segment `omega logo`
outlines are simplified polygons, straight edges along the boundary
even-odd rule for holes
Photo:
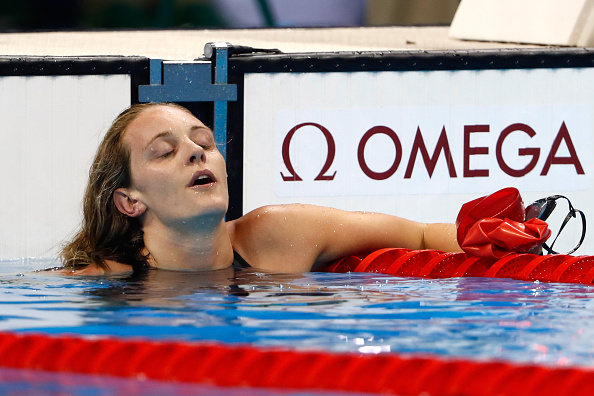
[[[307,126],[313,126],[319,129],[323,134],[326,139],[328,148],[328,152],[325,163],[317,177],[313,180],[333,180],[336,174],[336,171],[331,175],[325,175],[333,163],[335,155],[335,142],[333,137],[329,130],[317,123],[306,122],[293,127],[288,133],[283,142],[282,151],[283,160],[287,169],[291,176],[284,176],[281,171],[281,176],[284,181],[302,181],[301,177],[298,176],[293,167],[290,158],[289,148],[291,140],[296,131],[302,127]]]
[[[390,178],[399,168],[403,155],[403,148],[397,133],[387,126],[374,126],[364,133],[358,144],[357,153],[357,160],[361,169],[366,176],[374,180],[384,180]],[[432,155],[428,152],[420,127],[417,129],[404,175],[405,180],[412,177],[417,156],[420,154],[428,174],[432,176],[441,155],[444,157],[450,178],[456,178],[457,174],[445,126],[444,125]],[[537,134],[528,124],[514,123],[503,129],[499,134],[495,148],[495,155],[499,169],[511,177],[522,177],[533,171],[537,164],[541,154],[541,147],[520,147],[517,152],[519,156],[529,157],[529,162],[522,169],[515,169],[507,164],[502,154],[504,142],[512,133],[522,133],[532,138]],[[305,126],[312,126],[318,129],[324,136],[328,147],[325,163],[319,173],[314,180],[333,180],[337,172],[329,173],[335,158],[336,150],[335,141],[331,132],[322,125],[312,122],[307,122],[296,125],[288,132],[283,141],[282,150],[282,156],[288,175],[281,174],[283,181],[303,181],[292,165],[289,148],[292,138],[299,129]],[[585,174],[569,132],[564,121],[552,143],[540,174],[546,177],[552,165],[572,165],[578,175]],[[384,134],[393,142],[395,149],[395,155],[391,166],[387,169],[382,171],[372,170],[367,164],[364,156],[366,144],[373,135]],[[485,177],[490,176],[490,169],[470,169],[470,160],[471,156],[489,155],[491,147],[483,146],[471,146],[470,141],[471,133],[490,133],[490,125],[484,125],[465,125],[463,135],[463,169],[462,174],[464,178]],[[556,154],[563,143],[570,155],[564,157]]]

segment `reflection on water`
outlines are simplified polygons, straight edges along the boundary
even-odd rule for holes
[[[437,354],[450,356],[588,366],[594,365],[594,295],[592,286],[534,283],[505,280],[470,278],[431,280],[410,278],[406,279],[373,274],[272,274],[248,269],[235,272],[231,269],[201,273],[191,273],[151,270],[143,274],[107,277],[73,277],[49,271],[33,271],[55,265],[48,261],[17,261],[0,262],[0,330],[61,332],[187,340],[212,340],[231,343],[248,343],[260,346],[281,346],[300,350],[315,349],[369,353],[387,352]]]
[[[47,395],[78,395],[85,396],[94,395],[98,396],[123,395],[129,396],[133,395],[152,396],[172,395],[229,396],[324,396],[338,396],[335,392],[313,391],[301,392],[297,391],[240,387],[235,388],[227,387],[220,387],[208,384],[200,384],[131,378],[118,378],[111,376],[77,374],[69,373],[50,373],[32,370],[20,370],[0,368],[0,393],[4,395],[32,396]],[[365,395],[357,393],[348,393],[352,396]]]

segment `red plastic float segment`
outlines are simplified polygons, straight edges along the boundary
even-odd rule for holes
[[[432,394],[436,394],[440,392],[445,394],[452,395],[464,394],[465,388],[460,384],[464,384],[464,378],[473,372],[473,365],[470,365],[463,361],[452,361],[440,365],[436,365],[431,370],[427,370],[426,377],[422,378],[427,393]]]
[[[247,358],[250,364],[245,366],[245,369],[241,372],[235,370],[237,373],[224,379],[224,383],[231,384],[231,379],[236,378],[236,386],[265,387],[269,382],[268,378],[272,375],[276,376],[275,371],[279,362],[276,355],[264,352]],[[271,365],[268,372],[263,372],[261,369],[267,365]]]
[[[142,346],[136,343],[127,343],[116,349],[105,359],[109,361],[106,367],[106,374],[112,375],[131,376],[135,374],[143,376],[147,375],[141,372],[140,367],[144,367],[143,362],[146,361],[148,353],[152,351],[147,348],[142,348]],[[168,351],[168,355],[174,355],[176,351]]]
[[[533,366],[528,366],[526,367],[510,368],[492,390],[494,394],[500,394],[517,395],[517,396],[534,394],[532,391],[536,384],[544,380],[546,376],[550,374]],[[518,394],[517,384],[521,382],[523,383],[523,393]]]
[[[531,386],[530,394],[542,396],[555,396],[559,388],[559,384],[563,384],[563,388],[565,389],[565,393],[569,393],[576,392],[576,394],[583,394],[585,391],[574,391],[575,387],[579,385],[580,381],[585,377],[583,372],[574,370],[570,368],[566,369],[560,368],[543,376],[533,383]]]
[[[230,366],[220,363],[229,361],[228,354],[234,352],[219,345],[198,344],[193,346],[187,344],[187,351],[179,355],[178,359],[172,359],[168,362],[170,375],[174,380],[184,382],[204,382],[224,386],[235,385],[230,382],[228,374]]]
[[[490,395],[495,395],[494,389],[503,379],[508,372],[508,371],[514,369],[512,365],[501,362],[487,362],[480,365],[468,364],[468,368],[465,375],[461,377],[458,383],[453,384],[456,388],[457,394]]]
[[[542,280],[545,275],[551,275],[555,268],[565,261],[571,258],[571,256],[563,255],[546,255],[542,256],[539,256],[535,258],[522,269],[518,274],[518,279],[530,281],[538,280]]]
[[[576,368],[550,368],[534,365],[422,357],[407,357],[396,354],[364,355],[349,353],[303,352],[275,349],[259,349],[248,346],[230,346],[200,343],[163,342],[106,338],[94,339],[66,336],[26,335],[0,332],[0,367],[40,369],[39,361],[46,371],[110,375],[133,378],[144,377],[159,380],[169,380],[229,386],[267,387],[279,389],[311,389],[335,391],[355,391],[386,394],[447,396],[456,395],[523,395],[528,394],[551,395],[590,395],[594,381],[594,371]],[[44,355],[49,351],[57,351],[51,358],[61,363],[50,365],[50,358]],[[119,371],[123,366],[129,369]]]
[[[251,367],[255,367],[256,369],[261,366],[258,361],[258,355],[251,353],[250,349],[239,347],[229,353],[225,354],[225,358],[220,360],[218,364],[222,366],[216,368],[219,370],[227,370],[228,374],[223,380],[220,385],[225,386],[238,386],[235,384],[247,385],[244,380],[247,372]],[[260,377],[264,377],[268,375],[268,373],[253,373]],[[228,370],[229,366],[234,368],[232,370]],[[260,382],[264,382],[263,378]]]
[[[580,257],[576,257],[575,260],[569,260],[560,265],[555,271],[552,278],[555,281],[573,283],[591,283],[592,279],[591,275],[589,275],[594,267],[594,256],[582,256]],[[585,279],[586,276],[589,279]]]
[[[279,359],[280,364],[277,366],[276,375],[272,375],[268,377],[268,381],[264,385],[267,387],[279,387],[295,389],[332,389],[332,381],[331,381],[328,368],[333,366],[335,357],[330,354],[308,352],[303,353],[293,353],[290,359]],[[328,374],[321,376],[320,374],[324,372]]]
[[[594,282],[594,267],[587,272],[589,273],[584,274],[584,275],[581,282],[579,283],[588,284],[593,284]]]
[[[502,278],[517,278],[517,276],[524,268],[527,265],[537,257],[531,254],[516,254],[514,255],[510,255],[498,260],[494,263],[491,266],[484,275],[485,277]]]
[[[567,386],[567,394],[585,395],[589,393],[591,394],[594,387],[594,378],[586,373],[580,372],[573,375],[579,377],[575,381]],[[552,396],[555,394],[551,392],[550,395]]]
[[[560,282],[590,284],[594,284],[594,256],[585,256],[551,255],[543,256],[526,253],[510,254],[498,260],[474,257],[469,257],[464,253],[448,253],[432,250],[422,250],[418,251],[406,249],[391,248],[377,250],[362,258],[356,257],[343,259],[337,264],[332,264],[319,270],[325,272],[347,272],[351,271],[380,273],[398,276],[409,276],[431,278],[466,277],[483,277],[506,278],[529,281]]]
[[[11,336],[0,340],[0,354],[8,367],[21,368],[25,368],[30,367],[35,364],[35,357],[51,343],[51,339],[36,337],[24,337]]]
[[[349,365],[355,367],[355,374],[345,378],[341,384],[344,388],[340,389],[349,389],[355,392],[377,393],[392,394],[396,392],[390,390],[390,384],[397,384],[397,375],[400,371],[405,363],[400,357],[380,354],[372,357],[364,356],[358,361],[353,360],[353,357],[358,355],[343,354],[343,357],[349,361]],[[335,390],[338,388],[324,388],[327,390]]]
[[[214,344],[157,343],[148,341],[139,342],[138,348],[148,350],[142,363],[138,362],[135,371],[143,377],[162,380],[186,382],[192,382],[215,383],[225,387],[231,379],[229,375],[223,376],[219,374],[215,381],[212,377],[213,373],[223,373],[230,374],[229,367],[229,361],[234,357],[241,356],[245,358],[250,356],[243,356],[241,348],[230,350]],[[160,349],[159,353],[153,354],[151,349]],[[246,360],[241,360],[232,364],[239,365]],[[171,355],[164,352],[171,351]],[[113,375],[118,375],[118,373],[109,373]]]
[[[420,277],[439,278],[446,277],[451,277],[455,270],[459,267],[461,263],[468,259],[465,253],[443,253],[433,258],[427,262],[419,272],[418,276]]]
[[[122,348],[123,344],[118,340],[113,340],[100,339],[93,343],[86,344],[74,354],[71,363],[70,370],[86,374],[91,374],[99,372],[109,374],[108,368],[111,364],[113,360],[111,356],[116,354],[118,350]],[[134,346],[134,351],[138,350],[138,346]],[[79,367],[74,367],[71,365],[76,365]]]
[[[486,272],[491,266],[492,262],[486,259],[482,258],[475,257],[471,257],[461,264],[453,273],[452,277],[484,277]]]
[[[355,270],[357,272],[379,272],[386,273],[385,269],[392,265],[396,260],[410,252],[409,249],[386,248],[384,249],[380,249],[372,252],[362,259],[362,260]]]
[[[385,273],[397,276],[418,276],[427,262],[443,253],[435,250],[418,250],[416,251],[411,251],[403,255],[399,258],[386,269]]]
[[[448,365],[442,361],[424,358],[412,358],[404,362],[395,370],[390,373],[389,379],[399,384],[398,388],[399,394],[406,395],[417,395],[428,394],[429,384],[440,387],[443,386],[443,378],[430,378],[432,373]],[[386,392],[390,387],[388,382],[385,385]]]

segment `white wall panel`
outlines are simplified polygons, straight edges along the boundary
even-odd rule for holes
[[[0,258],[37,257],[56,257],[63,241],[72,235],[80,224],[81,202],[91,160],[101,138],[116,115],[130,104],[130,79],[128,75],[106,76],[62,76],[0,77]]]
[[[483,70],[407,72],[305,73],[263,73],[246,75],[244,109],[244,212],[265,204],[299,202],[331,206],[352,210],[380,211],[426,222],[454,222],[461,205],[465,202],[507,186],[518,186],[526,203],[551,194],[564,194],[571,198],[574,205],[589,214],[594,213],[594,193],[592,153],[594,138],[592,115],[594,111],[594,68],[567,69]],[[363,171],[358,158],[358,148],[365,133],[375,126],[389,127],[397,136],[402,146],[400,164],[393,174],[380,180],[372,179]],[[327,175],[337,174],[333,180],[315,180],[327,159],[328,145],[325,136],[317,127],[307,126],[298,130],[290,141],[289,159],[302,181],[287,181],[281,177],[290,173],[283,155],[283,144],[290,130],[305,121],[326,127],[335,141],[335,156]],[[396,146],[386,134],[377,134],[368,139],[364,152],[364,162],[376,173],[387,171],[395,160]],[[429,156],[433,156],[440,133],[445,128],[456,176],[451,175],[442,151],[430,176],[421,154],[417,152],[416,161],[410,163],[412,174],[406,176],[417,130],[421,131]],[[594,235],[590,234],[580,253],[594,253]],[[476,125],[486,126],[488,132],[464,132]],[[502,132],[514,124],[523,125],[524,130],[513,127],[504,139]],[[563,218],[567,210],[564,203],[555,211]],[[529,166],[535,148],[539,150],[537,162]],[[488,176],[478,176],[474,170],[488,170]],[[501,163],[514,170],[527,170],[513,175]],[[476,148],[488,150],[488,154],[476,154]],[[547,159],[551,154],[555,161],[547,168]],[[497,155],[498,142],[502,143],[499,159]],[[552,149],[554,141],[562,137],[557,147]],[[578,237],[567,231],[568,239]],[[572,163],[563,163],[569,157]]]

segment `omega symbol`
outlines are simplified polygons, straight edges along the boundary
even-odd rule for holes
[[[288,133],[283,141],[282,150],[282,157],[285,165],[289,173],[289,176],[285,176],[281,171],[281,175],[284,181],[302,181],[302,179],[295,171],[291,162],[289,149],[291,140],[296,132],[296,131],[305,126],[314,126],[322,132],[326,140],[328,148],[325,164],[323,166],[320,172],[314,180],[333,180],[336,174],[336,170],[332,175],[327,175],[325,174],[330,168],[334,160],[335,154],[335,142],[329,130],[319,124],[311,122],[307,122],[294,126]]]

